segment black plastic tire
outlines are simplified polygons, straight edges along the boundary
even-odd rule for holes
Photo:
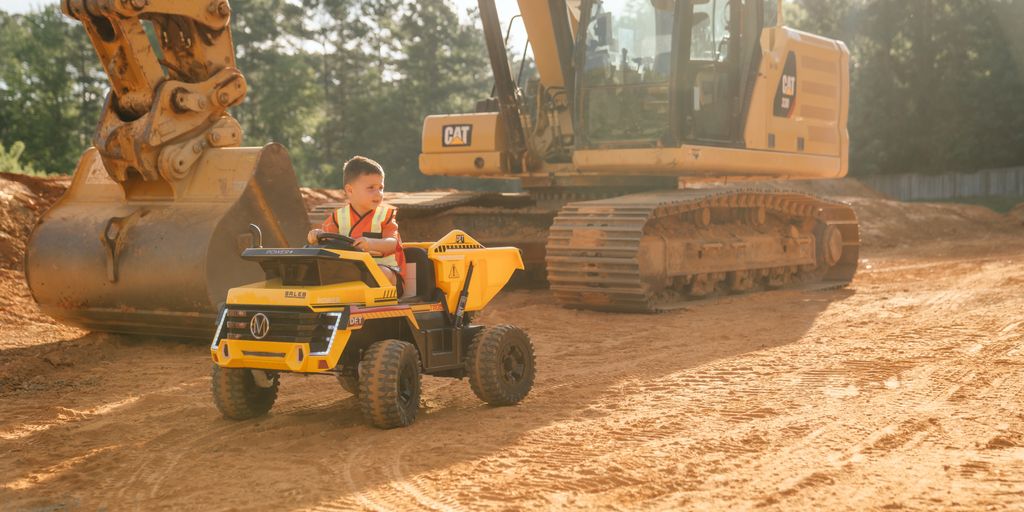
[[[535,379],[535,359],[533,345],[527,333],[518,327],[507,325],[499,325],[482,331],[475,336],[469,348],[466,364],[471,388],[480,399],[491,405],[499,406],[516,404],[525,398],[531,389]]]
[[[359,368],[359,392],[358,396],[363,415],[371,423],[380,428],[387,429],[411,425],[415,420],[419,406],[421,379],[419,356],[416,347],[407,342],[396,340],[382,340],[371,345],[364,353]]]
[[[336,376],[339,383],[344,390],[357,397],[359,393],[359,380],[358,375],[340,374]]]
[[[214,401],[218,409],[225,418],[237,420],[248,419],[264,415],[270,410],[276,399],[279,386],[279,375],[275,373],[269,373],[270,383],[269,387],[262,387],[256,383],[251,369],[222,368],[214,363],[212,373],[212,389]]]

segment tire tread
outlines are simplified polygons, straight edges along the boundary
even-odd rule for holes
[[[371,345],[364,353],[359,368],[359,391],[358,396],[363,416],[375,426],[386,429],[409,425],[415,420],[421,387],[421,375],[418,351],[411,343],[398,340],[382,340]],[[412,362],[416,367],[416,392],[414,398],[415,406],[405,411],[398,404],[398,381],[400,377],[400,369],[404,358],[413,357]]]
[[[491,405],[501,406],[518,404],[530,392],[535,379],[535,357],[532,343],[527,333],[520,328],[510,325],[500,325],[483,330],[474,337],[468,351],[466,366],[471,388],[478,398]],[[516,338],[524,344],[529,359],[525,382],[515,390],[505,384],[499,372],[501,365],[501,351],[504,341],[509,340],[516,341]]]
[[[223,368],[214,364],[212,370],[212,389],[215,405],[225,418],[239,420],[248,419],[264,415],[270,410],[276,400],[279,386],[279,376],[276,372],[271,374],[272,387],[262,388],[256,384],[250,369],[230,368]]]

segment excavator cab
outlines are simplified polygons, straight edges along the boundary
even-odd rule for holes
[[[578,91],[577,128],[581,146],[588,148],[631,148],[675,146],[685,142],[733,146],[742,145],[742,119],[751,88],[750,73],[756,72],[759,40],[762,31],[775,16],[765,16],[765,9],[774,14],[773,2],[716,0],[656,1],[626,4],[596,1],[585,6],[580,24],[588,29],[582,34]]]
[[[579,94],[578,125],[585,128],[579,133],[583,145],[590,147],[645,147],[655,145],[666,136],[669,123],[669,97],[674,9],[658,8],[649,2],[630,4],[628,13],[625,6],[608,5],[604,2],[593,2],[587,15],[592,19],[585,20],[587,29],[582,36]]]

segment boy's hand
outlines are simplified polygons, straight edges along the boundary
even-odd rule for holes
[[[307,240],[308,244],[312,245],[316,245],[318,242],[317,237],[324,231],[320,229],[312,229],[307,235]]]
[[[370,252],[370,240],[364,237],[359,237],[354,240],[353,245],[356,248],[365,252]]]

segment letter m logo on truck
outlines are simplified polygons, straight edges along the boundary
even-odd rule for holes
[[[471,145],[472,131],[472,125],[468,124],[460,124],[456,125],[444,125],[442,129],[442,147],[452,147],[467,146]]]

